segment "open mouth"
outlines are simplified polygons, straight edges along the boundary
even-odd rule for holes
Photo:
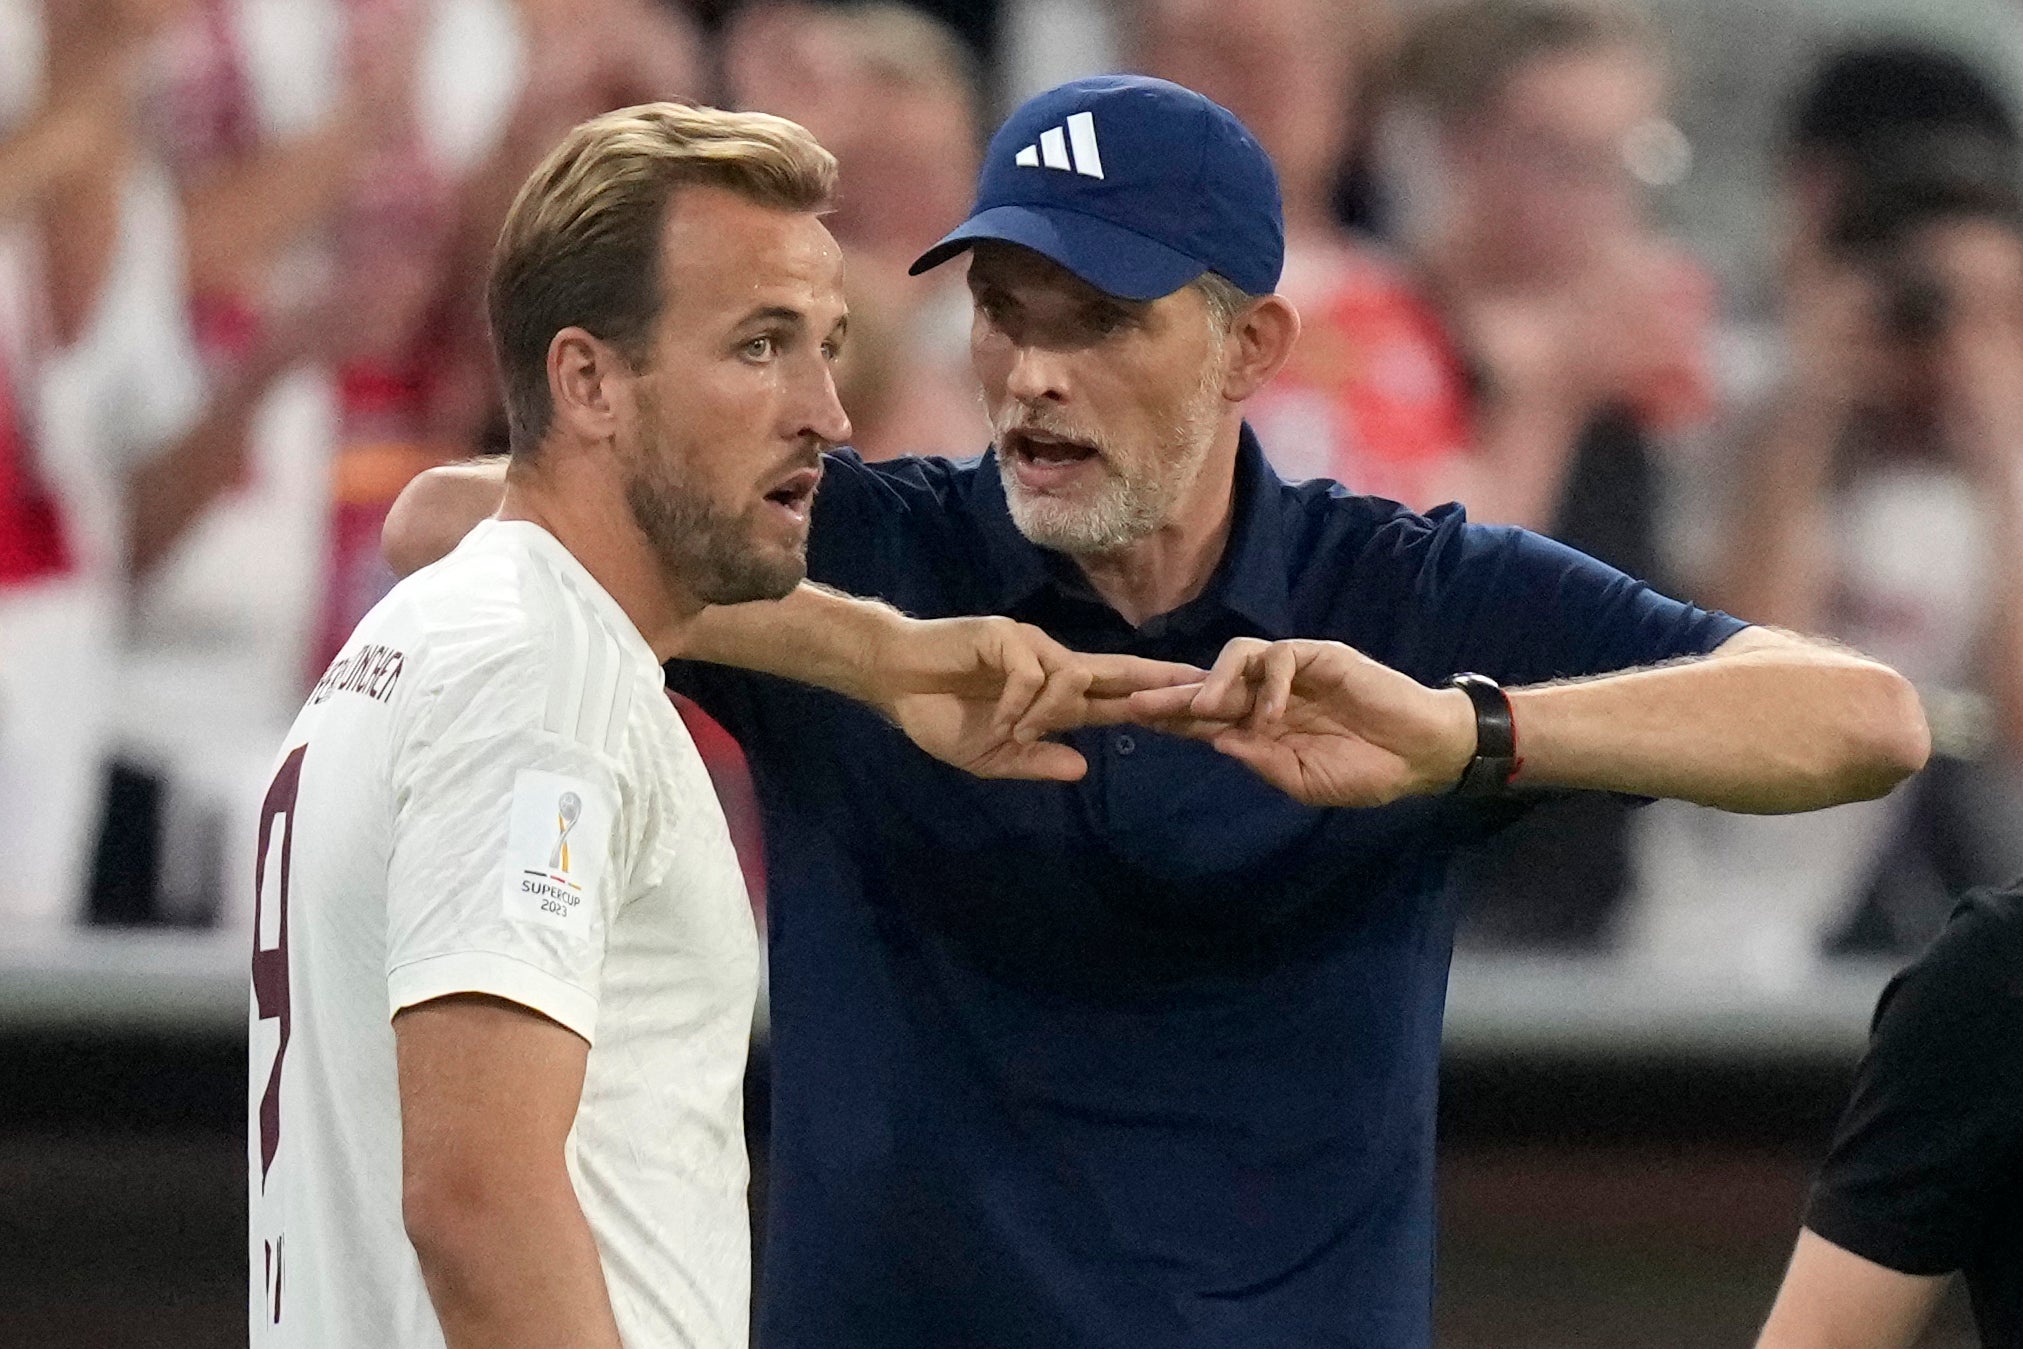
[[[1001,439],[999,452],[1012,468],[1022,485],[1035,491],[1064,486],[1089,464],[1101,462],[1100,451],[1090,443],[1038,430],[1017,430],[1006,433]]]
[[[819,467],[796,471],[763,495],[766,501],[801,521],[807,520],[821,475]]]

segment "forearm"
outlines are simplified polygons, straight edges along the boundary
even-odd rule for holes
[[[394,574],[404,577],[448,554],[479,521],[497,512],[503,496],[507,461],[504,455],[434,468],[416,476],[398,495],[383,526],[382,552]]]
[[[561,1345],[616,1349],[620,1341],[595,1241],[560,1160],[551,1175],[499,1177],[467,1204],[410,1216],[408,1230],[449,1349],[525,1349]]]
[[[1755,1349],[1907,1349],[1918,1341],[1946,1285],[1945,1278],[1901,1274],[1839,1248],[1808,1229],[1802,1229],[1791,1262]]]
[[[892,643],[903,629],[905,620],[899,612],[880,602],[856,598],[812,583],[804,583],[784,599],[729,606],[713,606],[700,613],[686,628],[679,653],[681,658],[739,667],[811,684],[862,701],[873,701],[876,676]]]
[[[1923,764],[1930,745],[1922,711],[1908,682],[1887,667],[1841,651],[1753,630],[1735,639],[1741,646],[1706,659],[1572,683],[1511,690],[1510,694],[1522,765],[1518,785],[1598,790],[1676,799],[1743,813],[1790,813],[1883,795]]]

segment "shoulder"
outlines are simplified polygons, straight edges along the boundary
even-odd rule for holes
[[[1956,1026],[1971,1032],[1974,1043],[1983,1043],[1994,1028],[2006,1025],[2017,1033],[2007,1040],[2015,1051],[2011,1056],[2023,1065],[2023,889],[1974,891],[1963,898],[1933,943],[1887,987],[1878,1004],[1874,1027],[1879,1037],[1903,1028],[1941,1029]]]
[[[910,512],[931,512],[967,505],[982,462],[981,457],[956,459],[934,456],[908,456],[869,462],[853,449],[843,448],[824,455],[824,477],[816,499],[816,521],[822,520],[825,506],[903,514]]]
[[[592,583],[496,527],[478,531],[450,555],[401,582],[360,629],[409,641],[413,678],[411,732],[425,740],[474,738],[511,732],[545,732],[615,753],[635,715],[647,676],[658,682],[658,667],[641,658],[637,633],[626,634],[588,591]]]
[[[808,550],[809,578],[856,593],[885,595],[903,577],[971,555],[976,546],[974,525],[983,461],[910,456],[869,463],[847,448],[825,456],[824,478],[815,500]]]
[[[1473,524],[1460,503],[1447,503],[1422,512],[1383,497],[1356,494],[1335,481],[1316,479],[1280,487],[1280,505],[1288,542],[1289,560],[1295,569],[1352,567],[1411,576],[1435,585],[1486,564],[1537,565],[1583,555],[1517,527]]]

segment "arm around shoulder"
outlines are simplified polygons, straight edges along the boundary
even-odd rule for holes
[[[427,470],[408,483],[390,509],[382,533],[382,553],[395,574],[405,576],[445,556],[481,520],[496,512],[504,492],[506,461],[503,456],[451,464]]]

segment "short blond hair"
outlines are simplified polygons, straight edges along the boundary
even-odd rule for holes
[[[643,363],[661,305],[660,244],[669,206],[682,186],[711,185],[781,211],[818,213],[828,208],[836,186],[836,161],[802,126],[777,116],[662,102],[610,112],[574,127],[523,184],[507,215],[493,253],[486,296],[491,330],[514,452],[530,454],[546,432],[553,413],[547,382],[547,352],[556,331],[579,326],[617,348],[635,367]]]

